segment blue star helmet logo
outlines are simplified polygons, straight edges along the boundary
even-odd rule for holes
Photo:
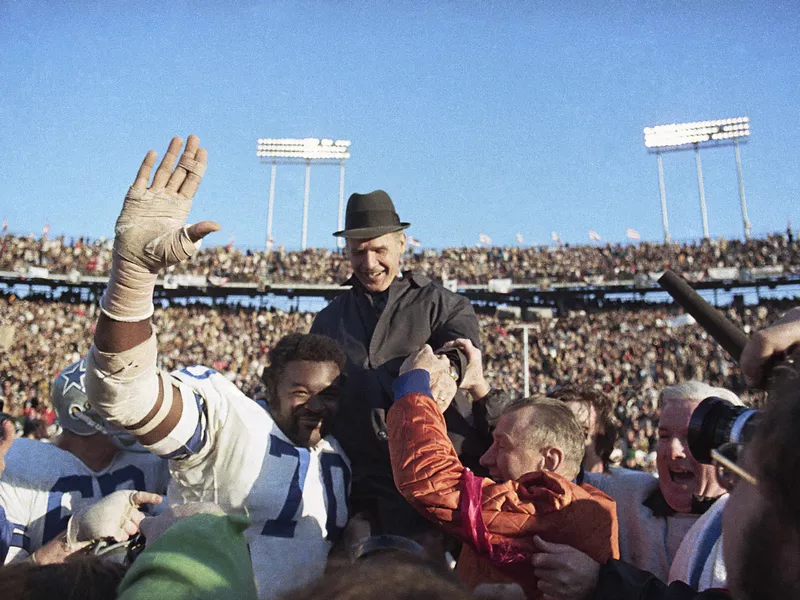
[[[85,395],[86,394],[85,383],[85,376],[86,372],[85,363],[85,359],[81,359],[72,366],[67,368],[61,373],[60,378],[64,378],[65,382],[61,395],[66,396],[69,390],[73,387],[77,388],[79,392]]]

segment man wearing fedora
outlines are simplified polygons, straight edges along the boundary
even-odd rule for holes
[[[392,403],[392,385],[405,358],[428,344],[437,350],[450,341],[465,337],[479,347],[479,326],[474,312],[467,298],[451,292],[421,274],[400,272],[400,262],[406,247],[405,229],[411,224],[401,221],[387,192],[379,190],[367,194],[352,194],[347,203],[345,229],[333,235],[345,238],[353,274],[345,284],[351,286],[317,315],[310,331],[332,337],[344,347],[347,355],[347,382],[343,391],[340,411],[332,431],[352,461],[351,515],[361,514],[352,520],[349,535],[352,540],[371,534],[392,534],[421,539],[433,528],[397,492],[392,476],[385,415]],[[491,441],[485,421],[484,404],[470,402],[462,391],[445,415],[450,437],[465,463],[480,469],[477,460]],[[451,375],[458,380],[466,370],[467,358],[460,348],[451,348],[448,355],[453,365]],[[469,389],[468,381],[462,381],[462,389]]]

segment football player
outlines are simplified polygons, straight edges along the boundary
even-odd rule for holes
[[[270,352],[270,365],[263,377],[269,392],[268,406],[251,401],[224,376],[206,367],[191,367],[171,375],[156,368],[157,340],[150,321],[153,310],[152,296],[158,271],[191,257],[200,238],[220,227],[209,221],[186,227],[185,221],[208,158],[195,136],[190,136],[177,167],[172,169],[183,142],[175,137],[150,183],[156,152],[147,153],[117,221],[112,270],[88,363],[87,383],[98,411],[114,423],[124,427],[152,452],[169,459],[173,481],[168,502],[213,501],[229,514],[245,513],[253,523],[246,531],[260,598],[270,598],[322,576],[331,544],[346,524],[350,466],[338,443],[327,434],[338,405],[344,355],[337,343],[323,336],[294,334],[283,338]]]
[[[127,432],[106,422],[91,407],[85,390],[86,362],[82,359],[66,367],[56,378],[52,390],[52,401],[62,432],[50,443],[22,438],[16,439],[5,457],[6,467],[0,482],[0,561],[7,563],[28,557],[65,530],[71,513],[90,506],[116,490],[139,490],[162,494],[166,492],[169,475],[166,461],[144,451]]]

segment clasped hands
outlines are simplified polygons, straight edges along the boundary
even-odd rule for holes
[[[400,367],[400,374],[417,369],[426,370],[430,375],[430,381],[432,396],[443,413],[447,409],[455,396],[458,388],[455,381],[450,374],[450,361],[446,356],[436,354],[430,345],[426,344],[418,351],[409,355]],[[469,339],[458,339],[446,343],[441,350],[457,348],[466,354],[468,361],[467,368],[462,379],[461,388],[470,392],[475,400],[480,399],[488,393],[489,387],[483,375],[482,358],[481,353]]]

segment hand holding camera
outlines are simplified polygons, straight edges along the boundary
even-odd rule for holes
[[[789,386],[797,387],[800,382],[800,306],[791,310],[773,325],[755,334],[748,340],[744,333],[695,292],[687,282],[671,271],[666,271],[658,281],[733,358],[739,362],[749,387],[769,388],[771,394]],[[760,411],[735,406],[721,398],[710,397],[704,400],[693,412],[689,426],[688,439],[690,450],[698,461],[708,464],[714,459],[719,459],[719,449],[730,446],[743,447],[753,436],[761,417]]]
[[[758,386],[764,380],[765,372],[774,360],[792,353],[793,347],[800,345],[800,306],[789,311],[780,319],[769,327],[756,333],[750,338],[741,354],[740,363],[747,384],[752,387]]]

